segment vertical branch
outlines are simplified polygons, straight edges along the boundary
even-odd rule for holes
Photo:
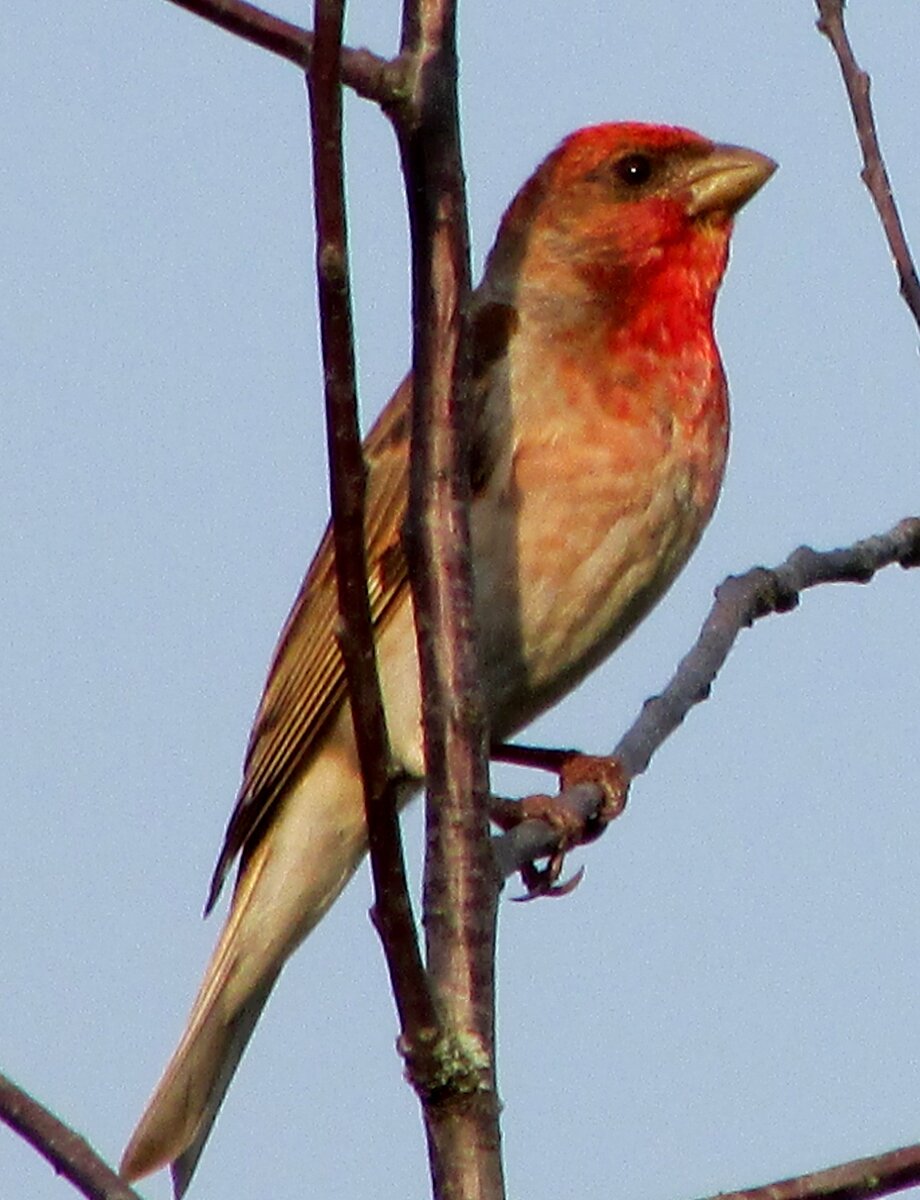
[[[403,1027],[431,1027],[433,1013],[408,894],[394,786],[389,773],[390,751],[378,676],[368,592],[364,531],[366,474],[358,423],[343,177],[341,59],[344,0],[316,0],[314,60],[306,81],[310,98],[314,178],[318,285],[336,570],[342,629],[340,636],[363,780],[375,898],[375,914]]]
[[[409,212],[413,263],[414,396],[408,546],[419,641],[428,786],[424,915],[429,975],[453,1051],[449,1071],[440,1087],[423,1099],[435,1196],[495,1200],[503,1195],[494,1053],[494,941],[499,879],[488,838],[486,732],[478,683],[469,538],[469,495],[464,316],[470,290],[467,224],[456,94],[455,6],[452,0],[406,0],[401,51],[407,74],[406,100],[393,114],[399,137]]]
[[[405,884],[394,804],[386,801],[388,750],[374,663],[363,544],[364,467],[357,441],[342,185],[339,75],[343,0],[316,0],[314,57],[309,80],[313,116],[320,292],[340,606],[347,632],[343,643],[364,778],[378,919],[402,1021],[407,1066],[423,1106],[435,1197],[501,1200],[503,1187],[494,1063],[494,924],[500,883],[488,836],[486,733],[478,690],[469,536],[469,497],[463,320],[470,289],[465,201],[457,119],[455,17],[452,0],[407,0],[403,27],[401,100],[387,107],[397,127],[406,183],[413,250],[414,401],[407,542],[419,639],[429,797],[424,901],[428,976],[421,969]]]
[[[899,278],[901,293],[916,322],[920,327],[920,285],[896,204],[878,139],[870,96],[870,77],[857,63],[847,34],[844,18],[844,0],[816,0],[819,16],[817,27],[828,39],[837,57],[846,89],[863,158],[861,177],[873,200],[886,236]]]

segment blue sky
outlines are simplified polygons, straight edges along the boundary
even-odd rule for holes
[[[313,281],[308,140],[303,86],[296,70],[159,0],[12,5],[0,31],[1,295],[0,720],[6,771],[0,866],[0,1066],[116,1159],[178,1035],[218,925],[199,918],[269,656],[327,512]],[[500,939],[499,1057],[510,1196],[695,1196],[793,1174],[916,1139],[920,1076],[916,760],[920,738],[916,575],[892,569],[870,586],[824,588],[742,637],[711,698],[661,751],[606,839],[575,857],[588,865],[584,884],[565,902],[502,906]],[[506,202],[548,148],[579,124],[629,118],[679,123],[772,154],[782,169],[740,219],[717,323],[733,397],[733,448],[722,501],[698,554],[660,608],[601,671],[534,729],[547,743],[608,749],[695,637],[715,584],[729,572],[779,561],[797,544],[842,545],[920,511],[918,343],[866,193],[838,71],[807,2],[526,5],[512,0],[498,9],[468,4],[461,13],[462,107],[476,272]],[[421,1197],[427,1187],[418,1115],[392,1047],[396,1029],[363,872],[285,973],[241,1068],[200,1168],[192,1196]],[[348,105],[349,171],[362,400],[372,416],[402,374],[409,354],[405,219],[391,131],[373,108],[354,100]],[[908,232],[920,243],[919,115],[914,95],[920,8],[894,0],[850,6],[850,34],[872,78],[880,133]],[[0,1130],[0,1196],[52,1200],[74,1194],[34,1153]],[[349,40],[388,53],[398,34],[396,6],[354,3]],[[501,771],[499,789],[531,790],[542,780]],[[419,809],[407,819],[410,854],[418,865]],[[169,1195],[165,1174],[140,1186],[151,1200]],[[308,7],[288,3],[280,14],[304,22]]]

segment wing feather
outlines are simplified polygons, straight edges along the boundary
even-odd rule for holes
[[[306,766],[317,747],[321,734],[338,710],[346,694],[344,668],[336,634],[339,615],[331,525],[326,530],[281,633],[256,716],[245,757],[243,779],[211,883],[206,910],[212,909],[232,861],[241,852],[249,852],[272,810]],[[375,629],[383,628],[404,597],[409,582],[401,543],[408,489],[408,439],[411,404],[411,379],[407,376],[389,402],[364,443],[368,472],[365,530],[371,614]]]

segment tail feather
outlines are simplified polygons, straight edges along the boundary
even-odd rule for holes
[[[178,1154],[169,1154],[175,1200],[181,1200],[190,1182],[225,1095],[274,983],[273,978],[247,1003],[228,1029],[228,1037],[193,1134],[185,1150]]]
[[[173,1163],[175,1195],[180,1197],[187,1186],[225,1094],[283,963],[262,962],[258,979],[252,979],[254,961],[242,959],[239,946],[242,927],[265,860],[264,854],[241,882],[241,886],[194,1003],[182,1038],[167,1066],[124,1153],[120,1168],[122,1176],[131,1181]]]
[[[249,853],[237,883],[229,914],[189,1016],[187,1027],[123,1155],[120,1174],[129,1182],[171,1164],[175,1196],[179,1199],[187,1188],[228,1087],[270,993],[287,958],[327,910],[347,882],[364,853],[366,841],[361,783],[355,772],[342,769],[342,760],[322,755],[286,801],[263,840]]]

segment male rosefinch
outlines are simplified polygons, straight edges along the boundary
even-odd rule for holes
[[[472,541],[480,665],[492,740],[504,739],[571,688],[620,643],[669,586],[699,539],[717,500],[728,443],[727,390],[712,326],[716,294],[726,266],[733,214],[768,180],[776,164],[754,151],[716,144],[681,128],[613,123],[582,130],[565,139],[525,184],[506,211],[473,304]],[[125,1152],[121,1173],[132,1180],[171,1162],[177,1197],[187,1186],[230,1080],[282,966],[343,889],[367,849],[362,786],[336,633],[337,604],[331,535],[327,530],[282,633],[249,742],[242,784],[212,883],[209,909],[236,854],[242,858],[229,915],[192,1010],[185,1033]],[[411,380],[403,382],[365,443],[369,475],[366,540],[380,676],[394,760],[411,789],[424,775],[415,630],[401,541],[407,495],[407,440]]]

